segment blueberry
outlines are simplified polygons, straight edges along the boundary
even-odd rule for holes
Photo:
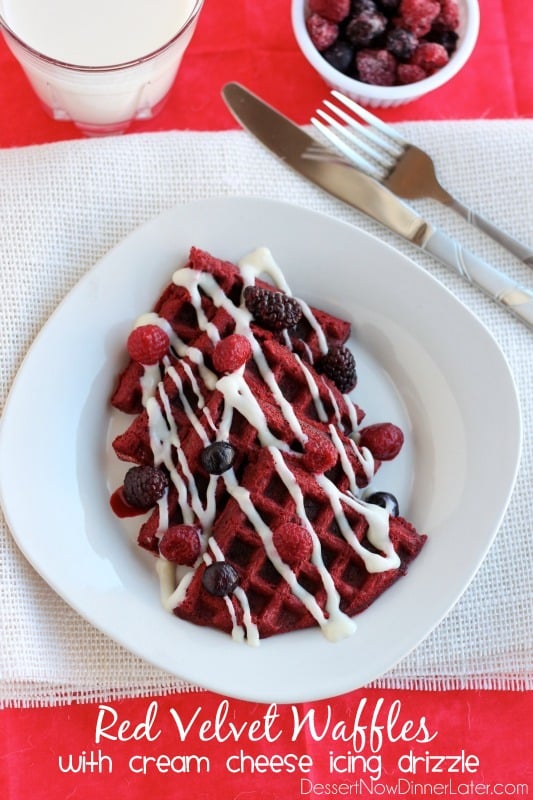
[[[239,575],[233,566],[226,562],[218,561],[207,566],[202,576],[202,583],[205,589],[211,594],[218,597],[222,597],[231,594],[238,585],[240,580]]]
[[[378,491],[365,498],[368,503],[377,505],[386,509],[391,516],[396,517],[399,515],[399,505],[395,496],[388,492],[382,491]]]
[[[344,41],[339,39],[322,53],[325,60],[335,69],[343,73],[347,72],[352,64],[354,55],[354,49],[351,45]]]
[[[212,444],[203,449],[200,455],[201,464],[206,471],[211,474],[219,475],[231,468],[235,457],[235,448],[229,442],[221,441]]]

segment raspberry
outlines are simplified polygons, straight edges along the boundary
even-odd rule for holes
[[[160,327],[154,324],[148,324],[134,328],[131,332],[127,340],[127,349],[130,356],[133,360],[143,365],[152,365],[157,363],[163,358],[169,347],[169,338],[167,333]]]
[[[280,292],[256,286],[247,286],[244,292],[245,305],[257,323],[273,331],[278,331],[295,326],[302,317],[302,309],[295,299]]]
[[[232,334],[216,343],[212,357],[214,367],[219,374],[228,374],[234,372],[247,362],[252,354],[252,347],[250,341],[244,336],[237,334]]]
[[[123,494],[124,498],[129,505],[142,509],[147,510],[156,504],[156,503],[164,494],[168,486],[168,479],[166,474],[159,468],[147,465],[132,467],[125,475],[123,487]]]
[[[202,450],[200,456],[201,464],[207,473],[219,475],[231,468],[235,457],[235,448],[229,442],[223,441],[219,441],[213,443]]]
[[[413,32],[416,36],[420,37],[426,35],[430,30],[434,21],[440,13],[441,9],[440,3],[436,0],[401,0],[399,8],[399,12],[403,20],[404,26]]]
[[[335,22],[341,22],[347,17],[350,11],[350,0],[309,0],[309,11],[313,13],[317,13],[329,20]]]
[[[347,39],[356,47],[365,47],[370,44],[372,40],[384,32],[388,20],[380,13],[364,11],[357,15],[351,17],[347,25],[345,33]]]
[[[310,15],[306,22],[307,29],[312,42],[318,51],[321,52],[325,50],[334,43],[337,38],[339,33],[339,29],[337,24],[315,13]]]
[[[159,553],[167,560],[179,564],[190,566],[194,564],[201,552],[200,533],[200,528],[190,525],[172,525],[163,535],[159,542]]]
[[[393,86],[395,82],[397,61],[392,54],[386,50],[381,50],[363,49],[358,52],[356,56],[356,63],[360,81],[370,84],[381,86]]]
[[[301,462],[307,471],[316,474],[320,474],[326,472],[336,464],[338,457],[338,452],[333,443],[328,436],[318,431],[309,431],[307,440],[304,446],[304,451]]]
[[[233,566],[226,562],[220,561],[216,561],[209,565],[205,570],[202,576],[202,583],[205,589],[211,594],[215,596],[222,597],[231,594],[239,584],[240,580],[239,575]]]
[[[416,50],[411,60],[411,63],[422,68],[428,76],[448,63],[449,59],[448,53],[442,45],[432,42],[422,42]]]
[[[386,423],[377,423],[363,428],[360,432],[359,446],[368,448],[374,457],[381,461],[393,460],[400,451],[404,440],[403,432],[394,424],[388,422]]]
[[[398,59],[402,61],[407,61],[414,53],[418,45],[418,38],[410,31],[406,29],[398,27],[393,29],[388,33],[386,41],[386,49]]]
[[[329,348],[327,354],[318,359],[316,366],[317,371],[324,374],[333,381],[341,393],[346,394],[354,388],[357,382],[356,364],[353,355],[349,349],[343,346],[336,345]]]
[[[273,544],[280,557],[288,566],[293,568],[297,567],[305,561],[309,560],[312,554],[313,548],[313,542],[310,534],[307,529],[298,524],[292,523],[286,523],[277,528],[273,533]]]
[[[425,79],[427,76],[426,72],[418,65],[402,63],[398,65],[397,72],[397,79],[400,84],[410,84]]]
[[[459,27],[459,22],[460,14],[457,0],[440,0],[441,10],[435,21],[435,25],[441,28],[445,28],[454,31]]]

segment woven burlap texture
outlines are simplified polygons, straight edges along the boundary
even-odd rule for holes
[[[451,289],[488,327],[506,355],[517,385],[523,413],[524,439],[522,461],[514,494],[496,540],[476,577],[455,607],[424,642],[373,685],[386,687],[526,689],[531,686],[531,608],[533,419],[532,334],[463,280],[368,219],[325,194],[289,170],[242,131],[212,133],[169,132],[63,143],[0,151],[2,235],[0,245],[2,338],[0,363],[1,409],[26,351],[56,305],[94,263],[135,228],[175,204],[209,197],[250,196],[286,200],[355,224],[408,254]],[[0,531],[1,652],[0,673],[0,703],[7,705],[48,704],[189,690],[196,688],[141,661],[85,622],[52,591],[21,555],[2,517]],[[533,121],[404,123],[398,129],[434,154],[443,183],[464,200],[522,240],[533,245],[533,158]],[[533,273],[445,208],[425,199],[412,204],[466,245],[526,285],[533,285]],[[28,452],[29,495],[32,481],[44,477],[31,474],[31,456]],[[34,424],[38,444],[38,397]],[[487,452],[498,469],[498,453]]]

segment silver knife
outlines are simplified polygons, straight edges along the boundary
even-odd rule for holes
[[[380,183],[356,169],[353,165],[322,145],[293,122],[237,83],[229,83],[222,89],[223,98],[239,123],[289,166],[334,196],[359,210],[428,253],[482,291],[490,298],[509,311],[533,331],[533,292],[517,284],[507,276],[464,248],[457,242],[425,220]]]

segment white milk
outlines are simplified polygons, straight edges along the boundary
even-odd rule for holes
[[[23,43],[47,58],[42,58],[23,47],[7,33],[6,40],[24,69],[37,95],[56,119],[71,119],[82,127],[119,126],[136,118],[148,118],[170,89],[185,50],[192,36],[202,0],[45,0],[0,0],[0,6],[5,22]],[[144,58],[170,42],[185,25],[184,30],[177,40],[162,52],[149,59]],[[101,68],[133,61],[143,59],[140,63],[119,69],[105,70]],[[72,65],[68,69],[47,59]]]

